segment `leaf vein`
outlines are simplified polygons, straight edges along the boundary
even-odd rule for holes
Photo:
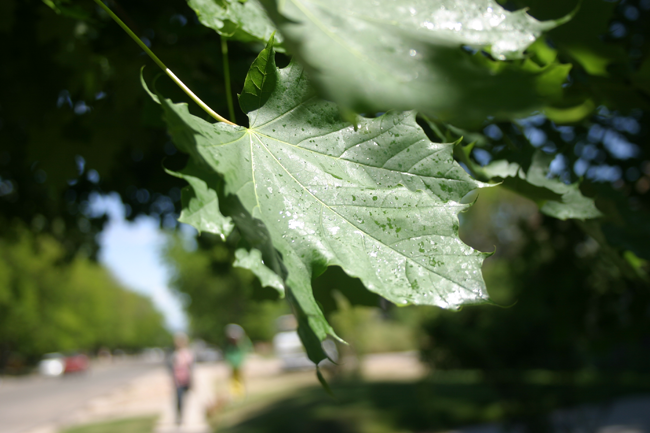
[[[384,243],[370,234],[357,227],[350,221],[332,208],[315,195],[299,181],[293,175],[275,156],[259,137],[256,135],[255,137],[260,144],[275,161],[287,174],[298,185],[325,208],[326,208],[336,215],[342,220],[359,231],[364,235],[378,243],[387,247],[392,251],[418,266],[422,266],[430,272],[461,287],[465,288],[463,285],[453,280],[447,276],[442,275],[434,270],[417,262],[408,256],[401,252]],[[251,142],[251,152],[253,151],[252,146],[252,139]],[[259,200],[258,202],[258,208],[259,206]]]
[[[316,98],[316,95],[306,99],[300,103],[284,113],[265,123],[260,125],[256,125],[253,127],[251,127],[251,130],[257,132],[255,133],[259,133],[257,129],[270,125],[276,122],[282,118],[288,115],[299,107]],[[257,121],[257,116],[256,119]]]

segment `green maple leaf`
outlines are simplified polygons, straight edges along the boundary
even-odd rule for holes
[[[255,249],[248,250],[241,248],[235,252],[236,259],[233,266],[251,270],[258,278],[263,286],[268,287],[272,287],[281,292],[284,291],[284,284],[280,276],[264,265],[262,254],[259,250]]]
[[[539,206],[541,212],[552,217],[564,220],[569,219],[577,219],[582,220],[602,217],[603,215],[597,208],[593,199],[585,196],[581,192],[578,183],[566,184],[558,179],[547,177],[549,169],[553,157],[538,150],[533,153],[529,167],[525,170],[519,163],[505,160],[494,161],[484,167],[474,167],[477,171],[487,178],[502,180],[505,186],[536,202]]]
[[[203,25],[216,31],[223,36],[244,42],[261,42],[266,43],[276,30],[274,25],[261,5],[257,0],[242,1],[238,0],[188,0],[188,4],[196,13],[200,21]],[[281,44],[281,38],[275,37],[276,44]]]
[[[250,119],[250,128],[210,123],[190,114],[185,104],[174,104],[160,97],[169,131],[177,146],[191,154],[194,175],[207,172],[218,173],[225,181],[219,212],[214,206],[216,195],[210,195],[211,211],[220,222],[225,214],[230,216],[249,246],[260,250],[261,254],[238,257],[239,265],[248,267],[281,291],[283,286],[269,278],[268,270],[282,277],[285,292],[299,319],[299,333],[312,360],[317,362],[325,357],[319,344],[328,334],[335,335],[312,296],[311,279],[330,266],[339,266],[350,276],[359,278],[368,289],[399,305],[411,303],[454,308],[462,304],[480,302],[488,299],[480,268],[486,255],[466,245],[459,239],[457,213],[468,206],[459,202],[471,190],[486,185],[472,179],[452,158],[452,143],[431,143],[415,121],[415,112],[389,112],[376,119],[361,118],[356,128],[341,119],[336,105],[318,98],[310,81],[301,67],[294,62],[282,70],[275,67],[272,39],[251,66],[239,103]],[[216,191],[219,187],[211,176],[203,176],[206,186]]]
[[[594,199],[583,195],[578,182],[571,184],[566,184],[557,178],[549,177],[550,167],[554,157],[539,150],[530,145],[520,150],[513,150],[501,152],[497,155],[497,159],[482,167],[471,159],[470,155],[474,147],[482,142],[488,144],[486,137],[481,134],[462,130],[450,125],[446,125],[448,137],[463,137],[468,138],[473,142],[465,146],[458,145],[455,149],[455,156],[468,167],[470,171],[477,179],[487,182],[492,181],[501,183],[505,187],[535,202],[540,208],[541,212],[552,217],[564,220],[569,219],[577,219],[582,220],[603,217],[602,213],[596,206]],[[436,124],[428,120],[429,126],[439,134],[443,134]]]
[[[265,0],[261,0],[284,37],[286,45],[310,73],[325,97],[358,112],[376,112],[390,109],[407,110],[414,109],[447,121],[460,123],[479,122],[489,115],[499,118],[510,118],[523,115],[543,105],[546,100],[559,95],[570,66],[552,64],[540,69],[529,60],[513,62],[491,61],[479,54],[473,56],[461,50],[461,46],[489,51],[497,59],[521,59],[523,51],[544,31],[559,25],[562,21],[539,22],[522,11],[508,12],[493,0],[413,0],[405,1],[383,0]]]
[[[216,173],[205,170],[201,167],[196,165],[192,159],[185,168],[180,172],[166,171],[172,175],[181,178],[187,181],[189,186],[184,188],[181,193],[182,211],[179,217],[179,222],[185,223],[191,225],[197,229],[199,234],[204,231],[220,235],[224,239],[232,230],[234,226],[231,218],[222,215],[219,208],[219,200],[216,192],[208,186],[206,180],[213,185],[219,181]]]

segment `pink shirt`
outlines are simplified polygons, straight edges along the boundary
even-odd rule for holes
[[[177,386],[186,386],[190,384],[191,378],[191,372],[193,360],[193,356],[189,349],[185,348],[175,351],[172,362],[172,364],[174,381]]]

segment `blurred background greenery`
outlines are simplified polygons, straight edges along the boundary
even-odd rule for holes
[[[165,329],[163,315],[154,309],[150,299],[126,289],[119,285],[107,271],[84,255],[79,254],[66,261],[64,246],[49,234],[35,234],[22,225],[17,224],[10,236],[0,239],[0,341],[3,346],[2,366],[3,372],[20,373],[28,366],[34,364],[44,353],[64,351],[112,349],[133,350],[145,347],[164,346],[170,343],[170,333]]]

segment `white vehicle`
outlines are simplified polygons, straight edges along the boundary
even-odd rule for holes
[[[193,352],[195,356],[195,361],[202,363],[212,363],[220,361],[222,358],[222,354],[220,350],[215,347],[208,344],[204,341],[199,339],[200,340],[194,340],[191,346]]]
[[[296,330],[297,324],[293,315],[286,315],[276,319],[276,325],[279,332],[273,337],[273,346],[275,354],[282,362],[282,366],[284,370],[310,369],[315,366],[309,359],[300,340],[299,336]],[[338,353],[335,343],[330,340],[325,340],[322,345],[325,352],[335,363],[338,359]],[[331,364],[330,360],[324,360],[318,365],[322,367],[326,364]]]
[[[50,353],[43,356],[43,359],[39,363],[38,367],[40,374],[45,376],[54,377],[60,376],[64,373],[65,369],[65,358],[63,354],[57,353]]]

